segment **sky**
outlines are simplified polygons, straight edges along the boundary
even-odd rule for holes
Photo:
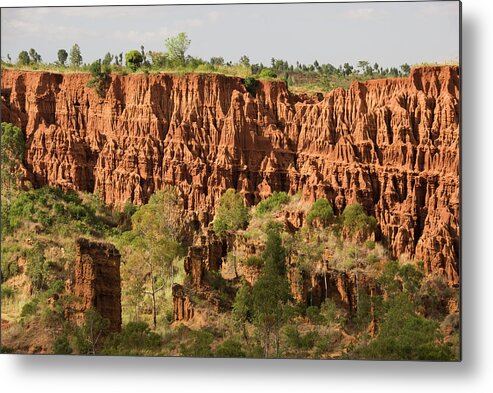
[[[84,62],[89,63],[103,56],[108,51],[114,54],[144,47],[146,51],[165,51],[164,39],[185,31],[191,40],[188,54],[208,60],[214,56],[221,56],[227,61],[236,62],[243,55],[247,55],[252,63],[270,64],[270,58],[287,60],[291,64],[301,63],[310,64],[316,60],[320,63],[330,63],[337,66],[346,62],[355,64],[360,60],[366,60],[384,67],[397,66],[404,63],[412,64],[457,61],[459,57],[459,1],[429,1],[423,2],[284,4],[243,4],[158,6],[1,8],[1,55],[4,60],[8,53],[14,62],[19,52],[33,48],[41,55],[44,62],[56,61],[58,49],[64,48],[68,52],[75,42],[80,46]]]

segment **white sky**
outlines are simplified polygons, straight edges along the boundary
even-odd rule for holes
[[[89,63],[104,56],[105,52],[118,53],[140,48],[143,43],[146,50],[165,51],[164,39],[183,31],[187,33],[192,42],[188,54],[209,60],[214,55],[236,62],[245,53],[253,63],[262,62],[269,65],[272,57],[284,59],[293,64],[298,60],[303,63],[330,63],[336,66],[345,62],[355,63],[359,60],[365,60],[385,66],[397,66],[404,63],[439,62],[459,59],[459,1],[431,1],[425,2],[283,4],[248,4],[214,5],[90,7],[1,8],[1,54],[4,59],[8,53],[14,62],[21,50],[36,49],[44,61],[53,62],[56,58],[58,49],[64,48],[68,51],[77,42],[81,48],[84,63]]]

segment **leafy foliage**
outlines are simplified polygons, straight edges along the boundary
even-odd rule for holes
[[[102,354],[123,355],[144,355],[148,353],[159,349],[161,344],[161,338],[159,334],[152,332],[148,324],[139,320],[138,322],[130,322],[123,328],[121,332],[112,335],[106,340]]]
[[[185,65],[185,54],[189,47],[191,42],[188,38],[187,33],[181,32],[177,36],[166,38],[165,45],[167,49],[170,61],[178,65]]]
[[[109,65],[101,63],[101,60],[97,60],[91,64],[90,68],[90,72],[93,77],[87,83],[87,87],[94,87],[98,95],[103,98],[106,96],[107,85],[109,78],[110,73],[110,69]]]
[[[260,79],[272,79],[277,78],[277,75],[273,70],[265,68],[260,71],[259,76]]]
[[[367,235],[375,230],[376,226],[376,219],[373,217],[367,215],[361,205],[357,203],[348,206],[344,210],[342,216],[342,221],[344,226],[348,231],[350,235],[354,235],[358,233],[362,233]]]
[[[132,50],[128,52],[127,52],[125,56],[126,64],[132,71],[136,71],[141,65],[143,61],[143,57],[141,53],[137,50]]]
[[[214,231],[219,235],[223,235],[226,231],[239,229],[245,227],[249,220],[249,214],[248,210],[244,205],[242,196],[233,189],[227,189],[221,198],[219,208],[213,222]]]
[[[280,192],[274,191],[272,195],[266,199],[259,202],[256,208],[256,212],[260,214],[264,214],[278,210],[281,206],[289,203],[291,198],[289,196],[286,192]]]
[[[247,91],[254,97],[256,96],[257,86],[258,88],[258,83],[257,79],[251,76],[247,76],[244,80],[244,84]]]
[[[78,44],[77,43],[72,46],[72,47],[70,51],[70,65],[73,67],[77,68],[81,66],[82,62],[82,57],[80,48]]]
[[[334,213],[332,207],[327,199],[323,198],[315,201],[308,212],[306,218],[309,225],[313,224],[316,219],[321,223],[323,227],[327,227],[331,223],[334,218]]]

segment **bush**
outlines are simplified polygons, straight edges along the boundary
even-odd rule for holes
[[[246,353],[242,350],[242,346],[239,341],[232,339],[227,339],[221,344],[216,348],[215,357],[230,358],[241,358],[246,357]]]
[[[315,220],[319,220],[320,223],[325,227],[329,225],[332,221],[334,217],[333,209],[328,200],[324,198],[315,201],[311,207],[307,215],[307,224],[312,225]]]
[[[306,309],[306,315],[313,324],[319,324],[323,323],[323,316],[321,316],[319,308],[315,306],[311,306]]]
[[[31,316],[36,314],[38,307],[39,299],[35,298],[28,303],[27,303],[22,307],[21,316],[22,318],[26,317]]]
[[[343,225],[348,231],[351,236],[357,233],[363,233],[368,236],[372,232],[376,229],[376,219],[373,217],[367,215],[361,205],[356,203],[357,204],[348,205],[344,210],[342,216]]]
[[[256,212],[262,215],[263,214],[277,210],[282,206],[290,202],[290,196],[285,192],[280,192],[274,191],[272,195],[258,204],[256,208]]]
[[[131,70],[135,72],[141,65],[143,61],[143,58],[141,53],[137,50],[132,50],[128,52],[127,52],[125,56],[126,64]]]
[[[245,265],[249,267],[255,267],[259,268],[263,267],[264,263],[264,261],[261,257],[257,256],[250,256],[243,262],[244,264]]]
[[[102,65],[101,60],[97,60],[91,64],[89,69],[92,76],[92,79],[87,82],[87,87],[94,87],[98,95],[103,98],[106,96],[107,85],[109,77],[110,71],[110,65]]]
[[[213,223],[214,231],[219,235],[223,235],[226,231],[235,230],[246,227],[249,220],[249,216],[248,209],[244,206],[243,197],[233,189],[228,189],[221,197],[219,208]]]
[[[374,250],[375,248],[375,241],[371,240],[367,240],[365,244],[368,249],[370,250]]]
[[[53,345],[53,353],[56,354],[67,355],[72,353],[73,351],[67,338],[64,334],[63,336],[58,337],[55,341]]]
[[[277,74],[273,71],[270,69],[264,69],[266,68],[262,69],[259,75],[259,78],[264,79],[270,79],[277,78]]]
[[[138,321],[140,322],[130,322],[123,328],[121,332],[110,336],[105,344],[103,354],[109,354],[125,355],[140,354],[144,351],[155,350],[160,348],[161,342],[161,337],[159,334],[152,332],[150,328],[146,322]]]
[[[181,346],[181,350],[182,356],[191,357],[212,357],[213,355],[211,348],[212,343],[214,338],[212,334],[205,330],[200,331],[194,331],[191,333],[192,339],[191,345],[188,346],[183,344]]]
[[[258,82],[254,77],[249,76],[244,79],[244,84],[246,89],[251,95],[255,97],[256,95],[256,93]]]
[[[14,297],[15,295],[15,290],[5,284],[2,284],[1,289],[1,296],[2,300],[6,299],[10,299]]]

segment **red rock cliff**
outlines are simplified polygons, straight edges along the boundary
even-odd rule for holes
[[[276,190],[302,191],[304,198],[311,200],[325,195],[340,213],[346,204],[358,201],[377,218],[381,237],[387,240],[391,252],[396,257],[403,255],[424,260],[426,271],[443,271],[451,284],[458,283],[459,225],[459,68],[455,66],[414,68],[409,78],[377,80],[362,83],[354,82],[348,90],[336,89],[319,100],[306,99],[290,94],[282,82],[260,81],[255,98],[248,93],[240,78],[217,75],[112,75],[106,98],[102,99],[86,83],[91,76],[84,74],[62,74],[2,70],[2,121],[9,121],[22,127],[27,137],[26,163],[37,186],[48,184],[69,189],[96,191],[109,204],[120,206],[127,201],[142,203],[156,190],[172,184],[178,188],[188,209],[200,212],[204,223],[208,221],[222,192],[229,186],[239,190],[250,205]]]

